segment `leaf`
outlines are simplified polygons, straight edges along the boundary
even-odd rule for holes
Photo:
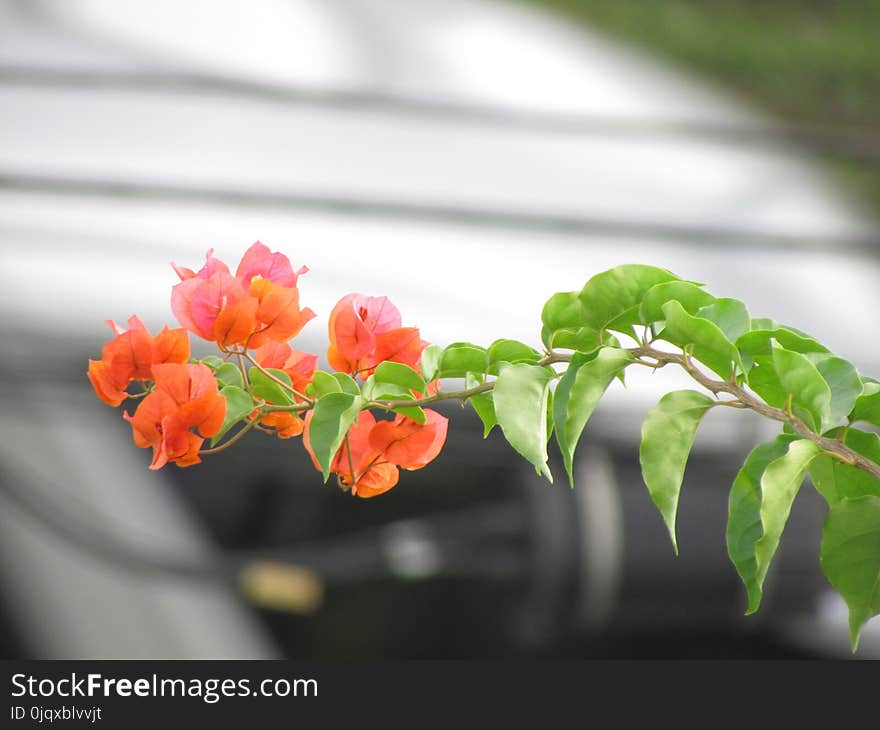
[[[678,301],[688,314],[693,314],[699,309],[714,302],[715,298],[700,286],[691,282],[678,280],[661,283],[654,286],[646,292],[640,306],[640,319],[648,325],[665,319],[662,307],[666,302],[674,300]]]
[[[537,363],[541,358],[541,354],[531,347],[519,341],[508,339],[499,339],[492,343],[487,350],[488,360],[488,373],[497,375],[499,365],[504,362],[511,363]]]
[[[651,497],[661,514],[667,527],[676,555],[678,551],[675,527],[678,502],[686,464],[699,425],[706,412],[715,402],[702,393],[690,390],[668,392],[649,413],[643,425],[640,449],[640,460],[643,477]]]
[[[568,349],[586,353],[593,352],[601,346],[600,339],[600,333],[589,327],[568,328],[555,331],[548,337],[544,337],[542,332],[542,338],[550,349]],[[603,338],[606,343],[616,340],[609,334],[604,334]]]
[[[639,308],[645,295],[652,287],[665,282],[678,280],[677,276],[666,270],[650,266],[640,265],[624,265],[601,273],[591,278],[579,294],[586,318],[581,324],[600,331],[610,328],[627,334],[631,324],[640,322]]]
[[[419,373],[407,365],[400,363],[387,361],[379,364],[375,370],[373,375],[377,384],[383,384],[387,383],[397,385],[408,391],[412,391],[423,392],[426,385],[425,381]]]
[[[860,422],[865,422],[880,427],[880,383],[870,379],[863,379],[863,391],[862,395],[858,397],[850,416],[851,423]]]
[[[561,330],[577,330],[586,326],[587,314],[579,296],[579,292],[561,292],[552,295],[545,304],[542,310],[542,340],[547,347],[552,347],[552,335]]]
[[[828,350],[815,339],[794,328],[781,325],[770,319],[753,319],[751,323],[751,330],[746,332],[739,337],[735,344],[742,353],[750,355],[769,355],[774,339],[782,347],[789,350],[802,353],[813,352],[827,352]]]
[[[487,392],[471,396],[468,401],[483,423],[484,430],[483,437],[487,438],[490,432],[498,423],[495,411],[493,396],[491,392]],[[470,389],[478,385],[478,381],[472,374],[468,374],[466,381],[466,387]]]
[[[435,379],[439,366],[441,356],[443,352],[443,348],[435,344],[426,347],[421,356],[420,365],[422,374],[425,380],[429,382]]]
[[[762,536],[755,545],[755,584],[757,591],[750,596],[749,614],[758,609],[762,588],[769,566],[776,551],[783,531],[788,519],[793,501],[799,490],[810,464],[820,451],[819,447],[812,441],[802,439],[791,442],[785,454],[769,463],[761,476],[760,487],[761,494],[760,515],[762,527]]]
[[[342,392],[349,393],[353,395],[360,395],[360,389],[358,385],[351,376],[345,373],[338,372],[332,374],[339,384]]]
[[[206,356],[199,361],[215,371],[226,362],[220,357],[215,355]]]
[[[693,356],[723,378],[727,378],[732,374],[734,366],[738,366],[740,370],[744,369],[738,350],[726,337],[720,328],[714,322],[688,314],[679,302],[671,301],[662,306],[667,323],[659,336],[663,339],[682,348],[693,347]]]
[[[248,376],[251,386],[251,390],[254,396],[267,402],[279,405],[290,405],[294,402],[291,392],[280,385],[256,367],[251,367],[248,372]],[[270,369],[267,371],[283,382],[292,387],[290,377],[281,370]]]
[[[342,392],[342,384],[332,374],[319,370],[314,373],[312,381],[314,397],[319,398],[330,393]]]
[[[751,319],[744,303],[736,299],[724,298],[719,298],[709,305],[701,308],[696,312],[695,316],[708,320],[717,325],[728,341],[735,342],[738,338],[749,330],[751,325]]]
[[[350,427],[356,420],[362,405],[360,398],[348,393],[336,392],[319,397],[315,404],[309,427],[309,443],[321,468],[324,482],[328,480],[331,466],[334,456],[339,449]]]
[[[808,353],[804,355],[814,364],[830,389],[831,397],[827,423],[823,425],[823,431],[830,427],[839,425],[846,421],[858,398],[862,394],[864,387],[860,377],[854,366],[842,358],[829,354]]]
[[[776,440],[758,445],[750,452],[734,481],[729,495],[726,540],[729,557],[745,585],[749,599],[747,613],[756,611],[760,603],[762,592],[762,583],[758,577],[758,566],[755,549],[763,534],[760,511],[761,503],[761,479],[768,464],[785,455],[792,440],[790,436],[779,436]]]
[[[842,501],[831,505],[823,528],[820,558],[823,571],[831,584],[843,597],[849,608],[849,625],[853,652],[857,649],[860,630],[870,618],[880,613],[880,497],[868,496],[855,499]]]
[[[531,463],[552,483],[552,475],[547,464],[546,416],[550,381],[552,374],[548,369],[531,364],[502,365],[493,393],[494,406],[498,422],[507,440],[513,448]]]
[[[811,464],[810,473],[817,490],[829,504],[845,499],[852,499],[869,495],[880,496],[880,481],[859,468],[843,463],[839,460],[823,454],[818,456]],[[847,446],[873,462],[880,464],[880,437],[875,433],[867,432],[852,428],[848,428],[844,440]]]
[[[486,373],[488,366],[488,355],[485,349],[469,343],[454,343],[446,348],[441,355],[438,371],[435,376],[441,378],[464,378],[468,372]]]
[[[773,366],[782,391],[790,398],[794,414],[803,419],[813,430],[824,431],[830,424],[831,392],[829,386],[816,367],[805,355],[777,347],[772,350]]]
[[[553,412],[553,418],[557,439],[571,486],[574,487],[573,474],[573,463],[575,450],[584,428],[605,391],[613,379],[618,376],[633,359],[627,351],[615,348],[606,347],[599,350],[595,357],[589,358],[576,354],[556,388]]]
[[[220,430],[212,437],[211,446],[215,446],[228,431],[237,423],[254,411],[255,407],[254,401],[248,393],[240,387],[232,385],[226,385],[218,392],[226,401],[226,414]]]
[[[223,363],[216,368],[214,373],[216,378],[221,385],[231,385],[240,388],[244,387],[243,379],[240,368],[231,363]]]

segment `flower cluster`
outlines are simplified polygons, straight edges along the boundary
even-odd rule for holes
[[[198,271],[172,264],[180,282],[172,287],[171,308],[181,326],[152,335],[137,316],[130,317],[127,330],[110,321],[115,336],[103,348],[101,359],[89,361],[88,376],[99,399],[116,408],[128,399],[139,400],[134,413],[123,412],[137,446],[152,449],[151,469],[158,469],[170,462],[182,467],[199,463],[202,455],[225,449],[253,428],[286,440],[303,434],[304,445],[318,466],[308,428],[322,395],[312,383],[318,370],[318,355],[294,349],[290,342],[316,314],[300,305],[298,280],[308,268],[294,268],[288,258],[257,242],[246,251],[234,272],[209,249],[204,266]],[[335,448],[331,468],[342,487],[363,498],[386,492],[398,483],[399,469],[418,470],[436,457],[445,443],[448,419],[425,408],[418,420],[392,412],[393,420],[377,420],[369,408],[395,409],[369,400],[359,390],[380,364],[390,362],[406,365],[420,379],[420,360],[426,345],[417,328],[403,327],[400,312],[387,298],[350,294],[339,301],[330,314],[328,359],[330,366],[356,390],[358,411],[339,446],[325,444],[327,459]],[[216,344],[221,356],[191,360],[189,333]],[[411,391],[411,400],[422,398],[426,393]],[[129,391],[132,382],[140,383],[140,390]]]

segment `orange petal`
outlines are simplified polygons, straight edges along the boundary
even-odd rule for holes
[[[213,329],[213,338],[215,342],[227,346],[231,345],[244,344],[258,328],[257,312],[259,304],[257,300],[251,297],[246,297],[237,303],[224,306],[218,314]]]
[[[185,328],[170,329],[166,326],[153,340],[153,364],[170,363],[177,363],[182,364],[188,362],[190,355],[190,347],[188,334]]]
[[[393,422],[385,421],[377,423],[370,436],[370,445],[384,454],[386,460],[408,470],[414,470],[422,468],[436,457],[444,445],[447,433],[448,419],[433,410],[425,409],[426,423],[421,425],[406,417],[399,415]]]
[[[352,489],[352,493],[361,498],[370,498],[385,493],[396,485],[399,479],[399,472],[397,467],[389,463],[373,464]]]
[[[120,388],[118,383],[113,379],[109,366],[102,360],[89,360],[88,377],[92,385],[97,396],[104,402],[111,406],[116,407],[120,405],[127,397],[124,387]]]

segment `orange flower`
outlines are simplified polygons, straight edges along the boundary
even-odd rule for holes
[[[419,469],[437,457],[445,442],[448,420],[434,411],[426,409],[426,424],[419,424],[399,414],[394,421],[376,421],[371,412],[362,411],[331,463],[331,472],[337,474],[341,484],[351,490],[352,494],[364,498],[374,497],[391,489],[397,484],[399,477],[399,467],[409,470]],[[305,422],[304,444],[316,468],[320,471],[320,467],[310,445],[308,433],[312,412],[308,413]]]
[[[150,369],[157,388],[144,398],[132,417],[126,411],[123,418],[131,423],[135,445],[142,448],[153,447],[153,458],[150,469],[159,469],[170,461],[182,467],[201,462],[198,453],[205,438],[209,438],[219,432],[226,414],[226,400],[219,395],[217,381],[209,368],[202,364],[159,364]]]
[[[328,360],[334,369],[367,378],[382,361],[392,361],[406,364],[418,370],[422,351],[429,344],[420,338],[419,329],[401,327],[401,316],[396,307],[385,297],[370,297],[360,294],[349,294],[338,302],[331,313],[329,321],[330,346],[328,350]]]
[[[128,396],[126,389],[132,380],[148,380],[152,378],[151,369],[153,365],[167,363],[186,363],[190,355],[189,343],[186,331],[182,328],[172,329],[165,327],[156,337],[152,336],[138,317],[132,315],[127,322],[129,330],[125,330],[111,320],[107,322],[117,335],[103,347],[101,360],[89,360],[88,377],[96,393],[101,400],[114,407],[120,405]]]
[[[245,253],[233,277],[225,263],[213,257],[213,249],[208,251],[205,265],[197,272],[171,263],[182,282],[172,288],[172,309],[179,322],[187,329],[207,340],[216,342],[222,346],[245,345],[257,347],[270,341],[284,342],[298,334],[306,323],[315,316],[311,309],[300,309],[297,279],[308,270],[306,266],[294,271],[287,257],[279,253],[273,253],[262,243],[256,242]]]

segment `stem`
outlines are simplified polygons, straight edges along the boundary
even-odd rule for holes
[[[248,423],[226,442],[216,447],[198,451],[199,455],[206,455],[215,454],[221,452],[240,440],[243,436],[257,425],[260,419],[261,414],[251,419]]]

